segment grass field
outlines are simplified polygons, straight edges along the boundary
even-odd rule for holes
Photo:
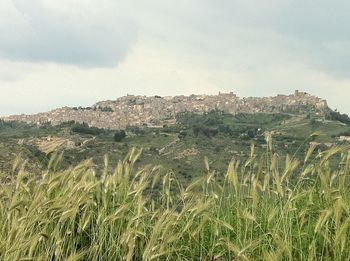
[[[334,147],[325,151],[316,151],[314,146],[310,147],[302,160],[279,154],[273,150],[271,136],[266,135],[267,146],[265,151],[257,153],[253,145],[246,153],[250,156],[243,162],[232,160],[227,168],[227,172],[215,171],[205,156],[202,162],[203,168],[202,175],[185,188],[173,172],[169,172],[159,166],[145,165],[141,167],[134,167],[142,151],[134,149],[110,172],[108,157],[105,157],[100,176],[96,175],[96,166],[89,160],[65,170],[59,170],[60,155],[54,155],[51,159],[47,170],[39,177],[26,172],[16,160],[9,179],[0,186],[0,260],[7,260],[348,260],[350,256],[350,159],[349,148]]]

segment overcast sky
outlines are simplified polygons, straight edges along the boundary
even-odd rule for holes
[[[211,0],[126,0],[0,0],[0,115],[38,112],[64,106],[89,106],[100,100],[113,99],[127,94],[156,95],[197,94],[213,94],[232,91],[241,97],[250,96],[267,96],[293,93],[296,88],[329,100],[331,108],[350,114],[350,0],[223,0],[217,1]]]

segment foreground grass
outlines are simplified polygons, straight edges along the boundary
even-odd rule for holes
[[[55,170],[60,157],[52,158],[47,172],[39,179],[30,177],[21,169],[12,183],[2,184],[0,188],[0,260],[345,260],[350,258],[350,237],[349,233],[350,217],[350,154],[346,149],[334,148],[324,152],[313,153],[314,147],[310,148],[303,163],[287,156],[283,158],[272,151],[270,140],[265,155],[257,156],[252,147],[250,160],[243,163],[232,161],[229,165],[226,175],[211,170],[207,158],[204,162],[207,172],[200,178],[184,189],[172,173],[163,174],[160,167],[145,166],[142,170],[134,171],[133,166],[140,152],[134,149],[117,166],[114,173],[107,173],[109,159],[105,159],[106,170],[101,178],[95,176],[93,162],[87,161],[74,168],[62,172]],[[219,175],[225,175],[225,183],[220,185],[216,180]],[[331,157],[337,161],[337,167],[330,167]]]

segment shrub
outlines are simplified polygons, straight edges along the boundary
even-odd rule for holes
[[[341,113],[334,111],[330,110],[326,112],[325,116],[327,120],[330,120],[339,121],[346,124],[350,124],[350,119],[348,115],[346,114],[339,114]]]
[[[107,106],[105,107],[100,108],[100,111],[105,112],[113,112],[114,110],[110,107]]]
[[[104,130],[96,127],[90,127],[85,123],[81,124],[77,124],[77,123],[72,127],[72,131],[78,133],[86,134],[97,135],[104,133]]]
[[[119,142],[123,140],[126,136],[126,134],[124,130],[121,130],[117,131],[114,135],[114,141]]]

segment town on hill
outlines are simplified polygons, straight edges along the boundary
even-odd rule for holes
[[[128,95],[114,100],[101,101],[90,107],[65,107],[46,112],[33,115],[15,115],[1,118],[6,121],[18,121],[40,125],[48,123],[55,125],[73,121],[79,123],[85,123],[92,127],[108,129],[120,129],[129,126],[137,126],[160,127],[164,125],[172,125],[176,123],[176,115],[185,112],[205,113],[215,110],[235,115],[239,113],[288,113],[299,114],[309,110],[317,114],[323,114],[328,108],[326,100],[317,97],[304,92],[296,90],[294,94],[288,95],[279,95],[272,97],[255,97],[239,98],[235,93],[220,93],[217,95],[212,95],[168,96],[164,97],[156,96],[151,97],[143,96]]]

